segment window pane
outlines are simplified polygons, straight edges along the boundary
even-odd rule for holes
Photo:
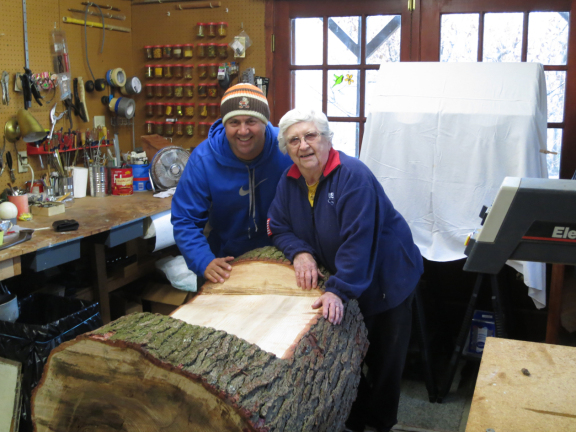
[[[548,122],[563,122],[566,73],[565,71],[545,71],[546,85],[547,92]]]
[[[527,61],[551,65],[565,65],[567,62],[567,53],[569,22],[569,12],[533,12],[529,14],[528,33],[528,44]]]
[[[322,111],[322,70],[300,70],[293,72],[294,76],[295,94],[295,104],[294,108],[300,108],[313,109],[320,112]]]
[[[334,117],[354,117],[359,116],[359,87],[358,83],[359,77],[359,70],[328,70],[328,98],[327,115]]]
[[[378,15],[380,16],[367,16],[367,32],[366,39],[367,43],[366,50],[366,64],[380,64],[384,62],[396,62],[400,61],[400,46],[401,24],[401,19],[400,15],[391,16]]]
[[[440,62],[477,62],[478,41],[479,14],[442,14],[441,31],[440,56]]]
[[[563,129],[559,129],[557,128],[553,129],[549,128],[547,131],[547,147],[548,151],[556,152],[558,154],[547,154],[547,160],[548,174],[549,178],[559,178],[560,153],[561,151],[562,137]]]
[[[373,103],[377,95],[377,88],[376,81],[378,74],[379,70],[366,70],[365,105],[365,116],[367,117],[370,112],[374,109]]]
[[[293,20],[294,36],[294,47],[295,51],[294,56],[294,65],[321,65],[323,62],[323,18],[299,18]]]
[[[343,152],[350,156],[358,157],[358,147],[359,123],[355,122],[336,122],[332,121],[330,124],[330,128],[334,134],[332,141],[334,148]]]
[[[523,18],[523,13],[486,13],[484,19],[483,59],[486,62],[521,62]]]
[[[360,64],[360,45],[361,23],[360,17],[335,17],[333,18],[328,18],[328,64],[338,65],[345,64]]]

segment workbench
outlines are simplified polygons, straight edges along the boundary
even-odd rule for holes
[[[503,432],[518,432],[522,431],[543,432],[576,431],[576,348],[569,347],[488,337],[486,341],[467,425],[466,432],[484,432],[488,431]]]
[[[144,223],[146,218],[170,209],[172,198],[154,198],[152,192],[140,192],[129,196],[87,197],[75,200],[72,206],[66,208],[65,213],[49,217],[35,215],[32,221],[18,221],[18,225],[23,228],[35,229],[32,239],[0,251],[0,281],[21,274],[23,257],[28,267],[35,271],[41,271],[80,258],[80,242],[84,239],[89,242],[94,279],[94,296],[100,303],[103,322],[110,321],[109,292],[146,274],[154,269],[153,265],[142,265],[121,281],[107,278],[106,270],[105,248],[119,245],[142,236]],[[79,230],[59,233],[52,230],[52,222],[63,219],[73,219],[79,222]],[[37,230],[46,227],[50,229]]]

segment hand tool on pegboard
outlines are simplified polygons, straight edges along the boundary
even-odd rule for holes
[[[11,181],[14,183],[16,180],[15,175],[13,169],[13,162],[12,157],[10,152],[9,150],[6,154],[7,165],[9,169],[10,173]]]

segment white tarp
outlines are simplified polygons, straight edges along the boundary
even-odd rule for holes
[[[464,240],[480,223],[479,213],[482,205],[491,205],[505,176],[547,178],[546,156],[539,150],[546,150],[547,104],[543,65],[534,63],[383,63],[379,69],[375,102],[366,124],[360,159],[369,166],[381,183],[395,207],[408,221],[416,243],[425,259],[436,261],[450,261],[464,258]],[[510,263],[516,269],[524,273],[524,278],[537,307],[545,306],[545,265],[540,263]]]

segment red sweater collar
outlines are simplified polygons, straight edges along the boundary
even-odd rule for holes
[[[326,177],[337,167],[341,164],[340,159],[339,152],[331,148],[329,152],[329,157],[323,172],[323,176]],[[302,175],[295,163],[289,170],[287,176],[297,179]]]

